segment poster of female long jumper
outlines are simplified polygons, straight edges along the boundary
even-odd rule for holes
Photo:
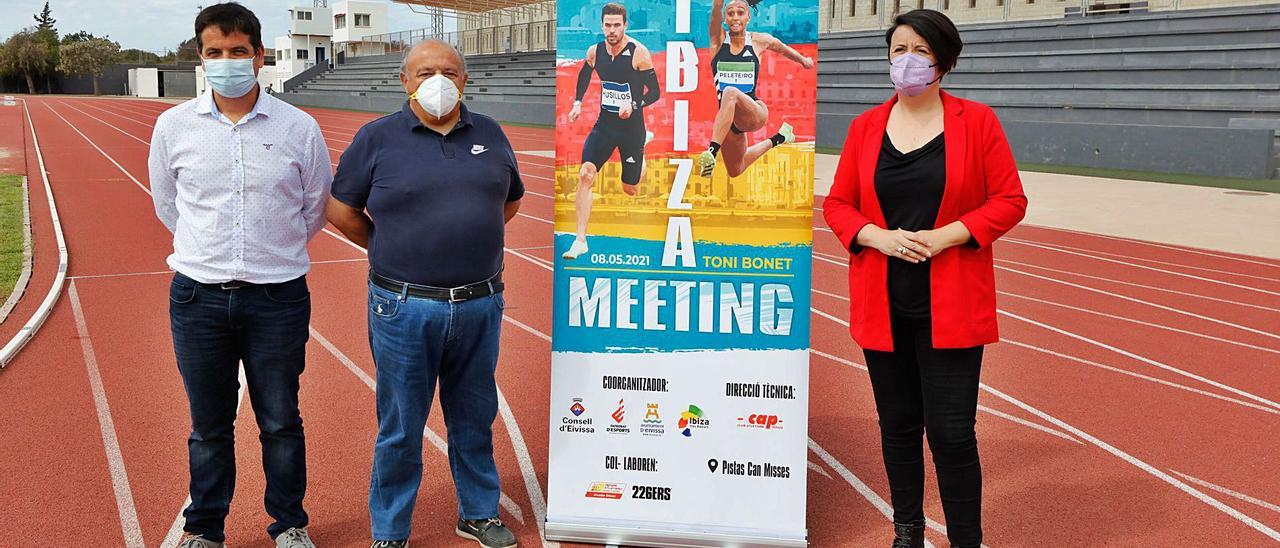
[[[810,291],[818,6],[815,0],[559,0],[557,28],[555,268],[550,451],[547,535],[550,539],[652,546],[805,546],[805,525]]]

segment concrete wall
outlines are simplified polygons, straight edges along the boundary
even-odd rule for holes
[[[192,97],[196,96],[196,75],[195,71],[163,71],[159,73],[163,83],[163,97],[175,98]]]
[[[1274,131],[1261,129],[1175,127],[1006,121],[1003,125],[1017,159],[1024,162],[1176,173],[1191,173],[1208,175],[1262,179],[1271,177],[1276,170]]]
[[[153,68],[139,68],[135,69],[131,69],[130,82],[131,87],[130,91],[132,96],[144,98],[155,98],[159,97],[159,73],[157,69]]]

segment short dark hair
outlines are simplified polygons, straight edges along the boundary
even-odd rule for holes
[[[621,15],[625,24],[627,21],[627,10],[622,4],[610,2],[604,5],[602,11],[602,21],[605,15]]]
[[[959,32],[953,22],[943,13],[928,9],[916,9],[895,16],[885,35],[886,44],[892,46],[892,35],[898,27],[904,25],[909,26],[928,43],[938,65],[939,74],[948,73],[954,68],[963,46]]]
[[[256,52],[264,49],[261,33],[261,24],[254,13],[237,2],[226,2],[212,5],[202,10],[195,19],[195,35],[197,48],[202,52],[203,46],[201,33],[209,26],[217,26],[223,34],[230,34],[234,32],[240,32],[249,36],[251,44]]]

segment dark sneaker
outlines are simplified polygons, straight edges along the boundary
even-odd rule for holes
[[[184,533],[179,542],[176,548],[225,548],[226,545],[222,542],[218,542],[207,539],[201,535],[189,533]]]
[[[513,533],[497,518],[491,518],[482,520],[467,520],[459,519],[455,531],[458,536],[474,540],[486,548],[513,548],[517,546],[517,542]]]
[[[408,540],[401,540],[389,541],[383,540],[381,541],[374,541],[371,546],[371,548],[407,548],[408,544]]]

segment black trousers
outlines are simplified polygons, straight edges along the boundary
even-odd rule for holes
[[[982,540],[981,517],[981,469],[975,433],[975,420],[983,347],[960,349],[935,349],[932,345],[930,320],[895,317],[891,319],[895,352],[865,351],[879,419],[884,463],[889,481],[895,522],[902,524],[922,524],[926,521],[922,509],[925,479],[922,437],[927,437],[933,457],[950,543],[956,547],[980,546]]]

